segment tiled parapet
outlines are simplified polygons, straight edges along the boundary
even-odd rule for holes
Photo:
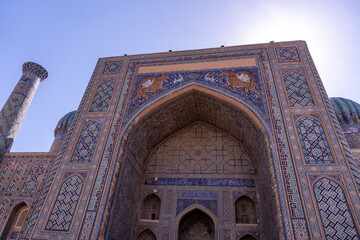
[[[10,152],[9,151],[15,138],[28,109],[40,82],[47,78],[48,74],[46,70],[40,65],[32,62],[27,62],[22,65],[23,73],[19,81],[12,92],[8,99],[4,105],[0,113],[0,159],[6,152]]]

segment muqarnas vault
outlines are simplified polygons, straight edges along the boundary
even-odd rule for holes
[[[183,240],[306,239],[359,239],[360,197],[360,105],[346,98],[328,98],[305,42],[295,41],[230,47],[103,58],[99,59],[78,109],[65,115],[59,122],[55,130],[55,139],[49,153],[13,153],[9,150],[38,86],[47,76],[46,70],[38,64],[30,62],[24,64],[22,76],[0,113],[0,222],[2,239],[86,239]]]

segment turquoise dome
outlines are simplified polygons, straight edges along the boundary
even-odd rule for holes
[[[72,122],[77,111],[76,110],[71,112],[70,112],[63,116],[59,121],[54,131],[54,134],[55,136],[60,133],[66,133],[71,123]]]
[[[349,99],[338,97],[331,97],[330,100],[335,110],[336,114],[337,117],[341,125],[342,124],[356,124],[360,122],[360,104],[353,101]]]

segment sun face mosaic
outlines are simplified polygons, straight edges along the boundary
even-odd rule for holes
[[[259,110],[263,112],[265,111],[263,101],[261,95],[261,83],[259,79],[258,69],[254,68],[239,69],[216,69],[209,71],[199,71],[183,72],[139,74],[136,81],[137,83],[131,98],[131,103],[129,109],[130,113],[134,111],[145,103],[158,97],[171,90],[180,89],[184,86],[190,83],[197,83],[202,84],[216,88],[220,88],[233,96],[240,98],[244,98],[256,106]]]

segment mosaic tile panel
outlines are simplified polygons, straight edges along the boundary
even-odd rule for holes
[[[163,229],[163,235],[162,240],[171,240],[170,233],[170,227],[168,226],[164,226]]]
[[[0,113],[0,156],[4,155],[8,151],[12,144],[14,132],[19,128],[19,123],[16,121],[19,116],[21,108],[26,98],[26,95],[17,92],[13,92],[5,104]]]
[[[77,163],[91,163],[93,154],[95,150],[101,130],[101,124],[97,121],[91,121],[87,123],[86,123],[81,132],[71,159],[70,162]]]
[[[166,214],[170,214],[171,213],[172,205],[173,194],[173,190],[169,189],[167,191],[165,205],[165,212]]]
[[[313,118],[308,116],[304,116],[296,121],[296,126],[301,146],[305,160],[306,164],[333,164],[334,161],[327,138],[320,122]]]
[[[180,198],[204,198],[202,199],[211,198],[217,198],[218,196],[217,192],[207,192],[189,191],[178,191],[177,193],[177,197]]]
[[[2,199],[0,202],[0,224],[4,223],[4,221],[7,217],[6,213],[9,211],[9,207],[10,201],[9,199]]]
[[[6,106],[7,107],[6,112],[8,115],[7,114],[6,120],[9,125],[14,122],[16,121],[16,119],[18,112],[20,109],[26,97],[26,96],[20,93],[15,92],[15,93],[12,94],[9,100],[10,100]],[[3,113],[4,115],[5,113],[5,112]],[[3,115],[2,118],[4,117]]]
[[[176,214],[177,215],[186,208],[194,204],[199,204],[209,209],[210,210],[217,216],[218,211],[217,206],[218,205],[217,200],[199,199],[177,199]]]
[[[306,77],[302,74],[298,72],[294,71],[292,71],[284,75],[283,79],[288,97],[289,101],[290,107],[302,107],[315,106],[311,93],[310,89],[307,83]]]
[[[255,174],[254,166],[246,150],[236,140],[220,130],[204,123],[198,122],[178,132],[173,136],[168,139],[155,150],[148,161],[145,169],[145,173],[162,173],[181,174],[185,173],[218,174]]]
[[[223,212],[224,220],[228,220],[228,219],[231,215],[230,209],[232,209],[230,205],[231,205],[230,200],[230,195],[228,191],[222,191],[223,208]]]
[[[354,160],[355,160],[356,165],[360,170],[360,152],[352,152]]]
[[[307,229],[306,222],[304,219],[294,219],[292,220],[293,224],[295,239],[298,240],[305,240],[310,239]]]
[[[27,163],[22,162],[17,165],[15,172],[12,177],[12,179],[6,191],[6,192],[11,193],[17,192],[16,191],[19,185],[23,175],[26,172],[27,168]]]
[[[4,163],[1,169],[0,174],[0,189],[2,189],[2,187],[6,185],[7,181],[7,178],[8,176],[11,172],[13,164],[12,162],[8,162]]]
[[[336,182],[326,178],[322,178],[315,183],[314,188],[315,197],[317,202],[321,218],[325,233],[327,239],[336,239],[340,240],[345,239],[360,239],[351,213],[346,199],[342,189]]]
[[[46,166],[44,163],[40,162],[35,164],[34,164],[30,170],[27,177],[21,190],[22,193],[35,193],[43,176],[43,175],[45,172]]]
[[[217,187],[221,186],[238,187],[254,187],[255,183],[254,179],[247,178],[241,179],[243,178],[162,178],[158,177],[158,178],[151,179],[147,179],[145,184],[147,185],[170,186],[202,186]]]
[[[97,88],[95,94],[95,96],[92,102],[90,107],[89,112],[106,112],[109,106],[113,93],[115,87],[115,83],[113,81],[109,80],[100,84]]]
[[[224,234],[223,240],[231,240],[231,230],[229,229],[224,229],[224,233],[223,236]]]
[[[356,163],[351,154],[350,149],[348,146],[340,125],[337,119],[337,117],[332,105],[329,99],[323,84],[321,80],[312,58],[306,45],[306,43],[304,43],[305,47],[305,51],[308,57],[312,71],[316,79],[318,85],[321,91],[321,93],[326,104],[327,109],[331,117],[332,123],[335,128],[337,134],[341,143],[343,150],[348,162],[351,169],[352,176],[353,176],[356,183],[357,187],[358,194],[360,194],[360,168],[356,167]]]
[[[306,226],[307,225],[302,201],[302,197],[299,187],[298,177],[294,169],[296,166],[291,155],[291,152],[288,140],[286,134],[287,126],[285,126],[284,119],[284,114],[281,110],[281,105],[287,103],[283,101],[279,103],[278,93],[273,79],[269,76],[269,81],[264,81],[265,87],[268,91],[268,105],[271,106],[270,112],[272,131],[276,148],[272,153],[278,158],[279,164],[274,163],[275,172],[279,186],[278,190],[281,201],[281,206],[283,217],[283,221],[286,237],[290,239],[294,235],[290,229],[293,228],[293,219],[303,219]],[[290,53],[289,57],[285,57],[278,56],[277,59],[284,63],[287,61],[295,61],[300,60],[297,51],[293,58],[292,58]],[[271,70],[267,70],[265,75],[271,76],[273,74]],[[285,201],[289,209],[289,212],[285,208]],[[272,55],[273,59],[276,57]],[[282,83],[278,81],[280,85]]]
[[[56,198],[55,203],[52,209],[49,217],[44,230],[55,231],[69,231],[71,224],[82,190],[84,183],[82,178],[77,175],[73,175],[65,180],[61,186],[57,197]]]
[[[94,211],[87,211],[85,215],[84,222],[82,228],[81,234],[79,238],[81,240],[85,240],[90,239],[90,236],[92,232],[93,226],[95,220],[96,214],[98,212]]]
[[[278,63],[292,63],[301,62],[298,50],[296,46],[289,46],[287,47],[276,47],[275,50],[277,57]]]
[[[265,112],[264,105],[261,93],[262,91],[262,85],[259,79],[258,68],[234,68],[224,69],[218,69],[202,71],[193,71],[165,73],[138,74],[135,80],[136,87],[134,89],[131,96],[131,102],[128,109],[129,113],[132,113],[141,106],[170,90],[180,88],[187,84],[196,82],[197,83],[206,85],[218,89],[220,89],[236,97],[244,98],[252,104],[263,113]]]
[[[106,62],[105,66],[102,73],[105,74],[115,74],[119,73],[121,68],[122,62],[123,61],[109,61],[111,62]]]

